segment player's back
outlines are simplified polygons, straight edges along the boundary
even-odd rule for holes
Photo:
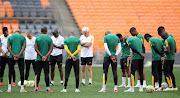
[[[166,56],[168,56],[164,59],[169,60],[174,60],[175,58],[175,52],[176,46],[176,42],[174,38],[169,36],[165,41],[166,48],[168,45],[170,48],[170,52],[167,54],[166,52]]]
[[[104,43],[107,43],[109,50],[110,50],[116,51],[116,47],[119,42],[119,38],[115,35],[111,34],[109,34],[105,36],[104,39]],[[110,51],[110,52],[111,52],[112,51]]]
[[[64,40],[64,45],[67,45],[69,50],[70,50],[71,53],[74,53],[77,49],[77,47],[80,43],[80,39],[76,37],[72,36],[69,37]]]
[[[140,39],[143,44],[144,44],[144,39],[142,35],[142,34],[139,33],[136,37]]]

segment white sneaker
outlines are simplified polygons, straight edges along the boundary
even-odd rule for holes
[[[162,90],[165,91],[172,91],[174,89],[172,88],[168,88],[170,87],[167,88]]]
[[[28,92],[26,90],[22,89],[21,88],[20,92]]]
[[[143,92],[143,88],[140,87],[138,91],[141,92]]]
[[[126,88],[130,87],[132,85],[127,85]]]
[[[75,92],[82,92],[78,89],[76,89]]]
[[[100,92],[106,92],[106,90],[104,89],[99,90],[101,91],[97,91]]]
[[[178,90],[177,86],[176,88],[173,88],[173,91],[178,91]]]
[[[7,92],[11,92],[11,89],[8,89]]]
[[[54,84],[54,82],[50,82],[50,86],[53,86]]]
[[[126,85],[122,84],[119,86],[116,87],[126,87]]]
[[[143,88],[146,88],[147,87],[146,83],[144,86],[143,84]]]
[[[162,88],[159,88],[155,91],[162,91]]]
[[[2,91],[0,90],[0,92],[4,92]]]
[[[68,92],[66,91],[68,90],[64,89],[60,92]]]
[[[155,86],[155,89],[158,89],[159,88],[159,84],[158,86]]]
[[[138,84],[135,86],[133,87],[140,87],[140,85]]]
[[[134,89],[130,88],[129,89],[124,91],[125,92],[134,92]]]

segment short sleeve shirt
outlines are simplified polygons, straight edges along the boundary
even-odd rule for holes
[[[128,55],[130,55],[130,48],[124,39],[123,40],[121,43],[121,48],[122,46],[121,51],[121,59],[126,58],[128,58]]]
[[[169,47],[168,46],[170,47],[170,51],[167,55],[167,53],[164,54],[166,55],[165,60],[175,60],[175,52],[176,46],[176,42],[174,38],[169,36],[165,41],[164,43],[165,47]]]

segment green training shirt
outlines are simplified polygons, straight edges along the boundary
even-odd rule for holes
[[[116,52],[116,48],[118,44],[119,42],[120,44],[120,42],[119,38],[115,35],[111,34],[109,34],[105,36],[104,39],[104,43],[107,43],[109,50],[112,56],[114,56]],[[109,57],[109,56],[106,51],[105,56],[105,57]]]
[[[135,37],[131,37],[126,40],[126,41],[128,45],[132,45],[135,49],[141,53],[143,53],[142,44],[141,40],[139,38]],[[132,59],[145,59],[141,57],[142,56],[138,54],[134,52],[133,51]]]
[[[143,36],[139,33],[136,37],[140,39],[143,44],[144,44],[144,40]]]
[[[121,59],[126,58],[128,58],[128,55],[130,55],[130,48],[127,43],[126,43],[124,39],[123,40],[121,43]]]
[[[64,45],[67,45],[69,50],[72,54],[77,50],[78,45],[81,45],[80,39],[76,37],[72,36],[69,37],[64,40]],[[78,59],[79,59],[79,57],[78,53],[74,56]],[[67,57],[69,56],[68,52],[67,55],[66,59],[69,59]]]
[[[38,49],[43,56],[46,56],[49,50],[50,50],[50,46],[53,45],[52,39],[48,36],[45,34],[41,34],[43,35],[38,36],[35,41],[35,45],[39,46],[38,47]],[[42,61],[42,57],[38,54],[37,55],[37,61]],[[49,55],[48,58],[47,57],[46,61],[49,61]]]
[[[161,55],[160,55],[154,50],[152,46],[155,46],[161,54],[162,50],[162,47],[161,46],[163,45],[161,40],[155,37],[153,37],[149,39],[149,43],[151,47],[152,53],[152,61],[157,61],[161,60]]]
[[[22,49],[23,44],[26,43],[26,39],[23,35],[16,33],[15,34],[9,37],[7,43],[11,44],[11,48],[12,52],[16,55],[18,55]],[[21,54],[20,58],[24,58],[24,54],[22,52],[22,56]],[[12,54],[10,54],[9,58],[13,58]]]
[[[165,57],[165,60],[175,60],[175,55],[176,43],[175,39],[173,37],[169,37],[165,40],[164,44],[166,48],[167,47],[169,46],[170,47],[170,51],[167,55],[166,51],[165,54],[167,57]]]

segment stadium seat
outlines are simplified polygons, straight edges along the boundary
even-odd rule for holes
[[[0,17],[5,17],[5,9],[3,5],[0,5]]]

